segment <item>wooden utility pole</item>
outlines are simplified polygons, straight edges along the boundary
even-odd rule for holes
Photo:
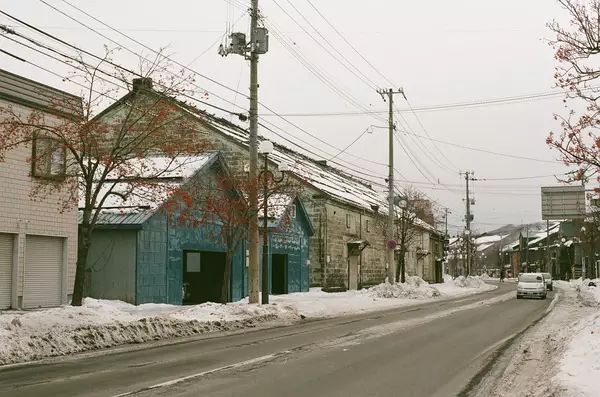
[[[259,303],[259,292],[260,288],[259,281],[260,273],[258,259],[258,242],[259,238],[258,223],[258,199],[257,188],[258,162],[257,141],[258,119],[258,53],[256,47],[256,32],[258,24],[258,0],[251,0],[250,55],[250,96],[249,119],[249,179],[250,181],[248,195],[250,213],[249,224],[249,303]],[[268,277],[268,275],[263,275],[263,277]]]
[[[388,213],[387,236],[387,243],[386,241],[387,251],[388,281],[392,284],[395,280],[394,252],[397,243],[394,238],[394,169],[393,146],[393,135],[395,127],[393,117],[393,94],[402,94],[404,97],[404,93],[402,89],[395,91],[391,88],[387,90],[376,90],[382,97],[385,102],[386,100],[386,94],[389,107],[388,111],[389,143],[388,142],[389,155],[388,166],[389,170],[388,179]]]
[[[466,229],[465,227],[466,245],[466,276],[470,275],[472,269],[471,240],[471,222],[473,219],[471,212],[471,202],[469,190],[469,181],[473,181],[477,180],[473,177],[474,173],[473,171],[467,171],[463,174],[465,175],[466,189],[466,210],[465,221]]]

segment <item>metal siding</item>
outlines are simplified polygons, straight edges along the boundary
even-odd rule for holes
[[[50,113],[65,113],[75,116],[80,116],[82,109],[81,102],[81,98],[37,82],[22,77],[5,71],[0,69],[0,96],[6,96],[12,101],[17,102],[21,102],[31,107],[39,107],[44,109]]]
[[[62,302],[62,268],[64,263],[63,256],[63,238],[54,237],[27,235],[26,240],[24,274],[23,307],[28,308],[46,307],[59,306]]]
[[[135,304],[135,273],[137,230],[95,230],[92,236],[92,241],[87,260],[87,267],[90,271],[88,290],[90,297],[106,299],[115,299]]]
[[[14,234],[0,233],[0,309],[5,309],[11,307],[12,279],[13,251]]]

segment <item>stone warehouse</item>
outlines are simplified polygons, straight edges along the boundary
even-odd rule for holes
[[[307,263],[310,273],[310,285],[344,289],[355,289],[382,282],[386,276],[385,240],[381,223],[386,211],[384,196],[369,183],[332,166],[321,160],[316,160],[276,143],[274,150],[269,157],[269,168],[275,173],[279,164],[285,163],[290,166],[289,175],[301,188],[298,196],[307,210],[315,233],[310,239],[310,251]],[[197,129],[203,132],[201,138],[210,141],[213,149],[221,152],[230,168],[238,175],[246,175],[248,160],[248,131],[224,119],[216,117],[169,97],[181,111],[183,116],[193,118],[198,124]],[[143,101],[146,95],[149,101],[163,95],[154,89],[150,79],[135,79],[132,91],[108,108],[98,117],[110,117],[127,105],[128,101]]]

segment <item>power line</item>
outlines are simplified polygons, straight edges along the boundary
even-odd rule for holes
[[[346,36],[341,33],[319,10],[310,0],[306,0],[311,7],[323,18],[326,22],[344,41],[349,47],[353,49],[353,51],[361,57],[371,68],[392,86],[397,86],[392,82],[384,75],[365,57],[347,40]]]
[[[523,160],[536,161],[538,162],[551,163],[555,164],[558,163],[557,161],[547,160],[518,155],[515,155],[497,152],[485,149],[473,147],[468,146],[445,141],[433,138],[423,136],[419,135],[413,133],[413,134],[422,137],[420,138],[431,140],[439,143],[456,147],[469,150],[505,157]],[[409,132],[403,132],[407,134],[412,134]]]
[[[336,158],[340,155],[342,154],[359,140],[366,133],[372,133],[372,130],[370,130],[371,126],[369,126],[350,143],[327,161],[330,161]]]
[[[512,103],[531,102],[539,100],[543,100],[565,95],[570,93],[567,91],[554,91],[547,92],[527,94],[509,97],[502,97],[454,103],[426,105],[408,108],[399,108],[397,112],[405,113],[434,111],[451,109],[455,109],[506,104]],[[368,112],[350,111],[317,112],[297,113],[282,113],[281,115],[287,117],[330,117],[375,115],[388,113],[384,110],[373,110]],[[600,89],[600,86],[592,86],[585,89],[585,91],[596,90]],[[271,116],[268,113],[264,116]]]
[[[341,62],[337,59],[343,66],[350,65],[362,78],[361,80],[371,89],[375,88],[376,89],[378,85],[371,79],[367,76],[340,52],[335,45],[334,45],[312,24],[308,18],[301,13],[298,9],[290,0],[286,0],[289,5],[296,11],[321,38],[325,42],[345,61],[345,63]],[[355,76],[357,75],[353,73]]]
[[[18,19],[0,11],[1,12],[20,23],[53,39],[71,48],[75,49],[95,58],[100,60],[101,58],[94,54],[68,43],[61,39],[56,37]],[[280,117],[283,121],[320,142],[325,144],[339,151],[339,148],[330,144],[305,130],[294,123],[282,117]],[[231,114],[232,112],[203,101],[197,99],[189,95],[183,95],[188,98],[197,102],[213,107]],[[79,23],[103,37],[106,37],[87,25],[81,22],[69,15],[51,6],[54,9],[71,19]],[[140,76],[139,74],[123,67],[113,62],[106,62],[116,67],[136,76]],[[130,52],[139,56],[139,54],[109,38],[107,38],[117,45],[118,45],[126,49]],[[354,157],[370,163],[381,165],[381,163],[373,162],[373,161],[352,155]],[[82,10],[81,11],[92,18],[110,28],[110,26],[105,24],[101,21]],[[149,49],[158,55],[162,54],[142,44],[139,44]],[[264,104],[263,106],[274,114],[278,114]],[[135,42],[140,43],[136,40],[131,38],[128,35],[122,34],[126,37]],[[179,65],[181,65],[167,56],[162,55],[166,58]],[[247,95],[239,93],[242,95],[247,98]],[[240,92],[232,89],[231,90],[238,93]],[[39,0],[46,4],[44,0]],[[80,9],[74,6],[73,7],[79,10]],[[233,104],[234,103],[226,100],[228,102]],[[70,4],[64,0],[65,3]]]

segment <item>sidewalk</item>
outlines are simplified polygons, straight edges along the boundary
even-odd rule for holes
[[[409,277],[405,284],[381,284],[368,289],[338,293],[327,293],[313,287],[309,292],[271,296],[271,304],[263,306],[247,304],[247,300],[227,304],[207,303],[191,306],[182,306],[163,304],[145,304],[136,306],[123,302],[86,298],[82,307],[65,306],[57,308],[32,311],[5,311],[0,313],[0,365],[35,360],[47,357],[58,356],[128,344],[215,332],[267,326],[288,325],[306,318],[331,317],[412,305],[440,299],[472,294],[497,288],[476,278],[450,280],[443,284],[430,285],[417,277]]]
[[[569,282],[555,280],[554,286],[558,296],[554,307],[545,318],[523,335],[521,339],[504,353],[503,357],[490,372],[477,396],[496,397],[512,396],[517,397],[544,397],[548,396],[583,397],[600,395],[600,314],[597,308],[600,301],[600,287],[588,287],[581,279]],[[498,368],[505,365],[504,369]]]

